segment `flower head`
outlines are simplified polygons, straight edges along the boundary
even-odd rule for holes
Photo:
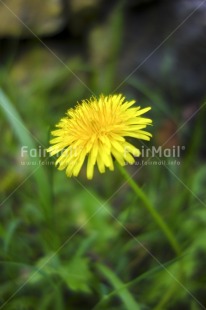
[[[132,165],[135,161],[134,156],[140,156],[140,150],[135,147],[127,141],[125,137],[132,137],[137,139],[150,140],[151,134],[143,130],[148,125],[152,123],[151,119],[141,116],[152,108],[148,107],[143,109],[139,107],[132,107],[136,100],[126,101],[122,94],[106,96],[102,95],[98,98],[94,97],[88,100],[84,100],[73,109],[69,109],[66,114],[55,127],[59,128],[50,133],[55,137],[49,142],[53,145],[46,150],[52,155],[58,154],[60,152],[62,153],[56,161],[59,170],[66,169],[66,173],[69,177],[78,175],[87,156],[87,178],[92,179],[95,165],[96,163],[101,174],[105,172],[105,166],[114,171],[113,158],[122,166],[127,162]]]

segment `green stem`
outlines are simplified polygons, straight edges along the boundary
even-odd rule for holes
[[[127,182],[133,190],[137,196],[138,197],[140,198],[143,203],[144,206],[150,214],[156,223],[160,228],[168,240],[170,244],[177,256],[181,255],[181,250],[180,246],[175,237],[173,233],[169,227],[157,211],[152,205],[147,197],[140,187],[137,184],[131,177],[124,167],[123,167],[118,164],[118,167],[121,173],[124,177]]]

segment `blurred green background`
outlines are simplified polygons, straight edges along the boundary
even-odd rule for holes
[[[0,309],[23,310],[124,309],[132,310],[141,309],[206,309],[205,285],[206,275],[206,202],[205,126],[205,100],[206,64],[205,28],[206,6],[199,1],[141,0],[126,1],[66,0],[25,1],[0,0],[0,128],[1,132],[0,165],[0,216]],[[69,179],[54,167],[55,158],[49,158],[44,150],[49,146],[50,132],[69,107],[74,107],[76,102],[100,94],[122,93],[129,99],[135,98],[142,107],[151,106],[153,110],[147,114],[155,123],[150,129],[154,137],[150,143],[134,142],[141,149],[154,146],[164,149],[180,148],[180,156],[162,157],[154,156],[150,158],[143,154],[134,166],[125,166],[135,181],[143,190],[150,201],[174,233],[183,251],[179,257],[174,253],[163,234],[143,207],[141,200],[136,197],[117,169],[101,175],[96,171],[93,181],[87,181],[84,167],[78,178]]]

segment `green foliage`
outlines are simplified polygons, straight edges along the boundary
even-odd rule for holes
[[[160,214],[170,228],[181,247],[181,255],[175,255],[166,237],[143,207],[143,200],[135,195],[123,179],[118,170],[101,175],[97,172],[93,181],[87,182],[84,169],[78,179],[69,179],[54,167],[54,159],[38,153],[34,157],[29,151],[33,149],[40,150],[47,148],[50,130],[67,109],[83,98],[91,95],[85,87],[72,74],[72,70],[95,92],[114,90],[118,51],[122,37],[116,30],[123,26],[122,11],[118,8],[109,19],[109,26],[104,29],[108,42],[101,42],[107,46],[111,45],[110,62],[108,66],[101,62],[104,55],[98,57],[99,49],[93,51],[100,62],[91,61],[91,66],[86,64],[78,57],[71,56],[65,63],[66,67],[59,63],[53,63],[44,50],[40,52],[34,43],[31,54],[24,65],[27,70],[13,60],[0,70],[1,85],[0,98],[0,128],[1,132],[0,165],[1,169],[0,188],[1,219],[0,228],[0,309],[21,310],[110,309],[130,310],[145,309],[204,309],[206,302],[205,295],[206,241],[206,166],[202,154],[202,136],[204,125],[204,107],[194,125],[194,129],[187,126],[179,130],[186,149],[179,159],[181,165],[151,165],[127,167],[134,180],[145,194],[147,200]],[[155,119],[153,130],[154,138],[159,122],[169,117],[176,121],[179,129],[182,125],[180,108],[171,109],[161,94],[161,89],[151,90],[133,76],[126,84],[143,96],[140,105],[152,105],[151,118]],[[27,156],[22,159],[21,146],[28,146]],[[149,163],[161,160],[157,157],[152,159],[144,158]],[[50,59],[46,66],[49,70],[42,69],[42,64]],[[190,142],[185,138],[190,135]]]

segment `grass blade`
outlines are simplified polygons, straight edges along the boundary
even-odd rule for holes
[[[133,297],[129,291],[126,287],[123,287],[124,284],[117,276],[113,271],[104,265],[100,264],[98,264],[98,268],[99,270],[111,284],[117,291],[117,293],[119,297],[125,305],[126,309],[130,310],[133,309],[138,310],[142,309],[140,307]]]
[[[4,92],[0,89],[0,105],[8,121],[13,129],[14,133],[22,146],[27,146],[29,151],[31,149],[36,149],[34,141],[34,138],[31,137],[31,134],[24,124],[20,116],[14,106]],[[46,210],[50,204],[50,188],[47,175],[45,170],[43,166],[39,165],[39,157],[32,157],[32,161],[37,163],[31,168],[35,168],[33,175],[36,182],[37,190],[38,194],[41,204],[44,208]]]

